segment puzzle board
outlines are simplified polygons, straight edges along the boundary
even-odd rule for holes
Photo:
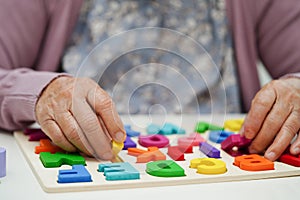
[[[66,165],[64,165],[59,168],[45,168],[39,159],[39,155],[34,153],[34,148],[39,145],[39,142],[28,141],[28,136],[23,134],[23,132],[15,132],[14,135],[28,162],[36,177],[44,191],[49,192],[66,192],[115,189],[129,188],[148,187],[167,186],[187,184],[212,183],[217,182],[236,181],[271,178],[292,176],[296,176],[300,175],[300,168],[291,166],[280,162],[275,162],[274,164],[275,170],[259,171],[245,171],[233,165],[234,157],[232,157],[225,152],[221,150],[221,158],[226,164],[227,172],[223,174],[209,175],[200,174],[196,172],[197,170],[189,167],[191,158],[204,158],[208,156],[199,151],[199,147],[193,147],[193,154],[185,154],[185,161],[176,161],[184,170],[186,176],[180,177],[158,177],[152,176],[146,173],[146,163],[136,163],[136,157],[127,155],[127,149],[120,152],[119,156],[124,162],[128,162],[140,172],[140,179],[136,180],[131,180],[109,181],[105,180],[105,176],[101,173],[97,171],[99,163],[103,163],[91,158],[86,158],[86,168],[92,176],[92,182],[72,183],[57,183],[58,170],[65,169],[70,169],[73,167]],[[164,120],[178,125],[185,129],[187,134],[193,132],[195,125],[197,121],[211,121],[211,118],[206,117],[202,118],[190,116],[182,116],[179,118],[176,116],[171,116],[164,119]],[[141,131],[141,135],[146,135],[145,127],[149,122],[149,120],[154,123],[156,119],[150,119],[144,116],[139,116],[134,118],[122,118],[125,124],[131,124],[133,130]],[[168,136],[171,146],[176,145],[177,139],[186,135],[173,135]],[[214,118],[213,120],[215,124],[221,125],[225,118]],[[202,136],[207,138],[207,141],[215,147],[221,149],[219,144],[213,143],[208,141],[207,133]],[[166,154],[167,160],[172,160],[167,154],[167,148],[161,148],[160,150]],[[156,120],[158,122],[163,122],[159,117]],[[132,138],[136,143],[138,138]],[[137,148],[143,148],[137,143]],[[110,162],[102,162],[106,163]]]

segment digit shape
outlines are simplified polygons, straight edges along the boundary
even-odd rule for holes
[[[235,132],[240,130],[244,121],[244,119],[229,119],[231,120],[226,120],[224,123],[224,128],[229,130]]]
[[[279,161],[287,164],[290,165],[297,167],[300,167],[300,154],[296,156],[292,155],[288,153],[286,153],[284,154],[279,157]]]
[[[222,130],[220,131],[210,131],[209,134],[209,140],[215,143],[219,143],[223,142],[226,138],[233,134],[233,132],[230,132]]]
[[[166,146],[169,145],[169,140],[166,136],[162,135],[160,135],[156,134],[156,135],[143,136],[139,136],[138,141],[139,144],[144,147],[157,146],[155,147],[162,148]]]
[[[189,145],[195,146],[199,146],[200,143],[205,141],[205,139],[198,133],[191,133],[189,136],[185,137],[178,138],[178,142],[177,140],[179,146],[191,146]]]
[[[239,167],[240,169],[248,171],[259,171],[270,170],[274,170],[274,163],[256,154],[252,154],[250,155],[246,155],[235,157],[234,164],[235,165]]]
[[[82,165],[73,165],[71,170],[59,170],[58,179],[58,183],[67,183],[84,182],[92,182],[91,176],[87,169]]]
[[[135,148],[137,146],[135,142],[130,138],[132,137],[126,137],[126,140],[124,142],[124,146],[123,150],[127,150],[129,148]]]
[[[140,175],[139,171],[135,169],[132,165],[127,162],[123,162],[125,163],[111,163],[99,164],[98,167],[98,171],[100,172],[104,172],[104,177],[105,175],[106,180],[110,181],[117,180],[129,180],[140,179]]]
[[[178,177],[185,176],[184,169],[181,167],[175,162],[171,160],[165,160],[161,161],[158,161],[150,162],[146,164],[146,172],[151,175],[153,176],[162,177]]]
[[[226,172],[227,171],[226,164],[224,161],[213,158],[195,158],[190,161],[190,168],[192,168],[197,169],[197,173],[202,174],[222,174]]]
[[[40,154],[40,158],[45,168],[59,167],[64,164],[71,165],[71,166],[74,165],[78,164],[85,165],[85,161],[84,157],[78,154],[66,154],[58,152],[54,154],[52,154],[49,152],[41,152]]]
[[[206,142],[201,142],[199,146],[199,150],[207,156],[211,158],[220,158],[220,150],[217,149],[211,145]]]
[[[40,141],[40,145],[35,147],[35,153],[38,154],[42,152],[49,152],[53,154],[57,152],[65,152],[64,150],[57,146],[51,143],[52,142],[48,139],[41,139]]]

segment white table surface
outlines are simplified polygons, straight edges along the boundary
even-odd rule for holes
[[[12,134],[4,131],[0,131],[0,146],[6,148],[6,160],[7,174],[4,178],[0,178],[0,200],[15,200],[19,199],[26,200],[40,200],[53,199],[57,200],[66,199],[79,200],[102,199],[136,199],[143,200],[148,199],[155,200],[164,197],[171,200],[178,199],[184,200],[185,198],[202,199],[239,199],[243,200],[250,199],[272,199],[285,200],[300,199],[300,176],[296,177],[280,178],[248,181],[230,182],[203,184],[197,184],[162,187],[127,189],[118,190],[98,191],[63,193],[47,193],[43,191],[25,159]],[[135,121],[135,117],[130,118],[132,119],[124,123]],[[144,120],[143,117],[139,116],[139,120]],[[230,118],[237,116],[226,116]]]

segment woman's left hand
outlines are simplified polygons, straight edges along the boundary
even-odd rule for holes
[[[296,155],[300,153],[300,78],[286,78],[272,81],[261,89],[256,95],[252,101],[251,108],[246,118],[240,133],[249,139],[253,139],[252,143],[249,147],[249,153],[264,153],[264,157],[272,161],[276,160],[285,150],[290,144],[294,137],[298,134],[298,136],[289,149],[290,153]]]

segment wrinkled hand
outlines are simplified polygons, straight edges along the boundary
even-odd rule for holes
[[[108,160],[113,159],[114,156],[111,147],[111,138],[117,142],[123,142],[125,138],[125,132],[120,118],[117,113],[114,105],[111,99],[107,93],[99,87],[97,83],[87,78],[77,78],[62,76],[53,80],[42,93],[36,104],[36,118],[42,129],[50,138],[55,144],[68,151],[73,152],[79,150],[86,154],[102,160]]]
[[[288,78],[286,79],[274,80],[261,89],[254,98],[252,102],[251,108],[246,118],[242,128],[240,134],[245,135],[246,138],[253,139],[253,141],[249,148],[249,153],[261,153],[265,151],[264,156],[268,159],[274,161],[280,156],[292,141],[296,134],[298,134],[297,138],[290,147],[290,153],[295,155],[300,153],[300,138],[299,134],[300,122],[300,79],[294,78]]]

